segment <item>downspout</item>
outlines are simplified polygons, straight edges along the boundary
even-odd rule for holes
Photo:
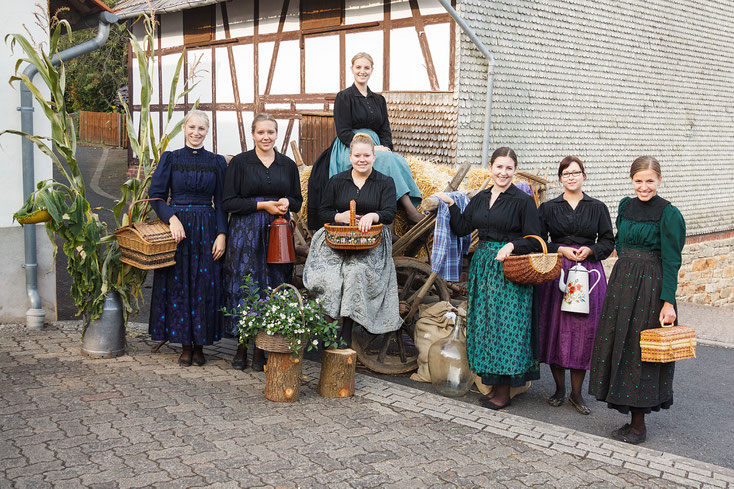
[[[36,240],[36,225],[25,225],[24,230],[25,258],[26,290],[31,304],[26,315],[26,324],[31,329],[41,329],[43,325],[46,314],[42,307],[40,295],[38,289],[38,270]],[[97,21],[98,31],[95,38],[67,49],[52,57],[52,64],[57,65],[97,49],[105,43],[108,37],[111,25],[118,21],[118,17],[110,12],[101,12],[84,21]],[[23,137],[22,142],[23,193],[24,201],[33,193],[35,187],[34,162],[34,143]],[[21,104],[17,110],[21,111],[21,130],[27,134],[33,134],[33,95],[25,84],[21,84]],[[37,72],[35,66],[29,65],[23,72],[31,82]]]
[[[449,0],[438,0],[453,19],[476,46],[479,50],[488,60],[488,70],[486,96],[485,119],[484,133],[482,147],[482,167],[488,167],[489,161],[490,137],[491,125],[495,59],[491,53],[477,36],[471,28],[459,15],[451,5]]]

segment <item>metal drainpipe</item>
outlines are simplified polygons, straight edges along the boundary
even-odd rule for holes
[[[36,241],[36,225],[24,225],[25,259],[26,288],[30,303],[26,316],[26,325],[31,329],[41,329],[43,325],[46,314],[42,307],[40,295],[38,291],[38,271]],[[98,28],[97,37],[65,50],[53,56],[52,61],[54,66],[97,49],[107,40],[111,25],[118,21],[118,16],[108,12],[102,12],[85,19],[86,23],[97,21]],[[34,162],[34,143],[23,137],[22,142],[23,187],[24,201],[33,193],[35,187]],[[28,134],[33,134],[33,97],[26,85],[21,83],[21,104],[17,110],[21,111],[21,130]],[[29,65],[23,72],[31,82],[38,71],[33,65]]]
[[[494,57],[472,30],[453,8],[448,0],[438,0],[449,14],[487,59],[489,63],[488,70],[485,116],[485,123],[482,150],[482,166],[487,167],[489,163],[489,154],[492,108],[493,89],[495,61]]]

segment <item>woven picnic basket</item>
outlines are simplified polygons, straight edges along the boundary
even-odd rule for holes
[[[381,240],[382,224],[373,224],[369,231],[365,232],[361,232],[358,227],[356,221],[356,200],[350,200],[350,223],[348,226],[335,224],[325,224],[326,240],[327,245],[333,249],[346,250],[366,250],[374,248],[380,244]]]
[[[528,235],[523,238],[533,238],[539,241],[542,247],[542,253],[534,253],[523,255],[512,255],[507,257],[503,263],[503,272],[506,278],[515,283],[527,285],[535,285],[552,280],[558,277],[560,273],[562,260],[560,255],[556,253],[548,253],[547,246],[544,240],[535,235]]]
[[[116,229],[114,233],[117,239],[121,253],[121,261],[134,267],[145,270],[163,268],[176,264],[174,258],[177,244],[173,238],[168,225],[159,220],[151,221],[132,222],[132,211],[135,205],[141,202],[146,202],[146,208],[152,200],[164,200],[160,198],[156,199],[144,199],[133,202],[130,206],[129,217],[131,224]]]
[[[291,353],[290,343],[285,335],[277,334],[269,335],[264,331],[259,331],[255,336],[255,346],[260,349],[265,351],[277,353]],[[295,291],[296,297],[300,306],[302,327],[305,329],[305,316],[303,300],[301,295],[297,288],[290,284],[284,283],[273,289],[272,294],[275,294],[280,288],[287,287]]]
[[[687,326],[679,326],[665,325],[661,323],[661,327],[643,330],[640,336],[641,360],[645,362],[665,363],[690,358],[696,358],[696,345],[695,330]]]

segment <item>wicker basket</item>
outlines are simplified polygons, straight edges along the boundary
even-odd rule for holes
[[[348,226],[331,224],[325,224],[326,240],[327,245],[333,249],[346,250],[366,250],[374,248],[380,244],[381,240],[382,224],[375,224],[366,232],[361,232],[358,227],[356,221],[356,204],[355,200],[350,200],[350,223]]]
[[[255,346],[265,351],[277,353],[288,353],[292,352],[289,341],[286,336],[280,334],[270,335],[263,331],[259,331],[255,337]],[[284,287],[288,287],[294,290],[300,306],[303,327],[305,330],[305,315],[302,297],[297,288],[290,284],[284,283],[273,289],[272,294],[276,293],[280,289]],[[303,347],[298,350],[302,353]]]
[[[523,238],[533,238],[538,240],[541,244],[543,252],[524,255],[512,255],[507,257],[503,263],[503,272],[506,278],[515,283],[527,285],[537,285],[541,283],[553,280],[559,276],[562,262],[561,256],[556,253],[548,253],[546,243],[539,236],[533,235],[528,235]]]
[[[693,328],[686,326],[667,326],[661,323],[661,328],[654,328],[641,331],[640,337],[641,359],[644,362],[665,363],[690,358],[696,358],[696,343],[695,332]]]
[[[121,261],[137,268],[147,270],[167,267],[175,264],[174,258],[177,245],[171,234],[169,226],[159,220],[152,221],[136,222],[117,229],[114,233],[118,241],[121,252]],[[132,222],[132,210],[135,204],[146,201],[146,207],[149,201],[162,199],[143,199],[132,203],[130,207],[129,218]]]

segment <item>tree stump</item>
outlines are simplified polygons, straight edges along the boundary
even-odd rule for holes
[[[339,398],[353,396],[355,389],[356,352],[349,348],[345,349],[328,349],[323,351],[320,378],[318,389],[319,394],[324,397],[337,397]]]
[[[292,353],[283,353],[269,352],[266,369],[265,395],[267,399],[276,402],[296,402],[299,398],[301,382],[302,364],[300,356]]]

